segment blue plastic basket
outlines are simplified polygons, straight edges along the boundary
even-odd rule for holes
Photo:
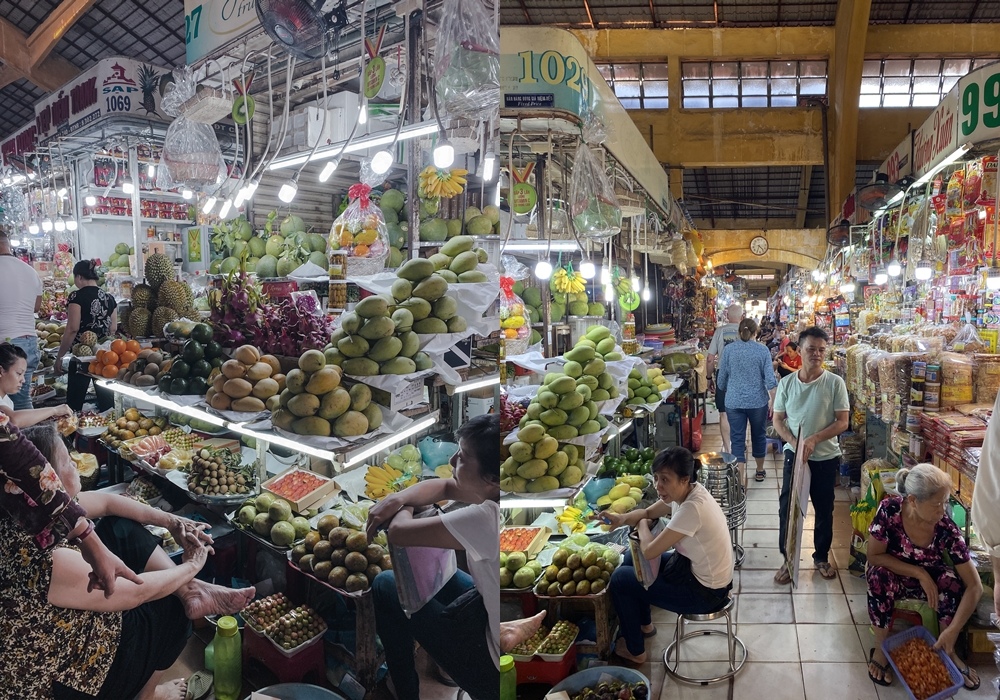
[[[925,640],[931,647],[938,641],[927,629],[921,626],[916,626],[888,638],[881,644],[895,675],[900,681],[910,700],[917,700],[908,686],[892,658],[891,652],[901,645],[914,638],[919,637]],[[947,668],[953,683],[949,688],[931,696],[926,700],[944,700],[953,696],[964,687],[964,678],[948,655],[943,650],[937,650],[937,653]]]

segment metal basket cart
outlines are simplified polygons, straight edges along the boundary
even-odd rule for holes
[[[702,464],[699,480],[718,502],[726,517],[732,540],[736,568],[741,566],[745,557],[745,551],[743,545],[743,527],[747,517],[746,502],[746,493],[741,483],[739,473],[736,467],[736,457],[728,453],[709,452],[698,456]]]

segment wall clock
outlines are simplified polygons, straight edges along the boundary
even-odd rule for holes
[[[767,239],[762,236],[755,236],[750,243],[750,249],[752,253],[758,256],[763,256],[769,251],[769,245]]]

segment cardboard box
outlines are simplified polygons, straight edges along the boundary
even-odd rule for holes
[[[40,278],[47,278],[53,276],[54,264],[52,261],[36,261],[31,264]]]
[[[233,452],[241,453],[241,444],[239,440],[227,438],[206,438],[194,444],[195,451],[205,448],[210,450],[227,449]]]
[[[394,412],[400,411],[429,401],[428,392],[423,378],[410,381],[401,378],[391,392],[384,389],[369,386],[374,402]],[[354,384],[363,382],[345,377],[344,384],[347,388]]]
[[[718,424],[720,421],[720,414],[714,402],[707,402],[705,410],[705,424]]]

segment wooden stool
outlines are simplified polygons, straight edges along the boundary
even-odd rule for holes
[[[733,599],[729,598],[724,606],[719,611],[703,614],[678,614],[674,639],[666,648],[663,658],[667,673],[681,682],[703,686],[727,680],[737,674],[746,662],[748,653],[744,643],[734,634],[730,611],[734,603]],[[729,671],[719,676],[711,678],[698,678],[682,675],[677,670],[680,663],[680,644],[686,639],[708,635],[726,635],[729,659]],[[700,630],[684,634],[684,622],[709,622],[725,617],[727,630],[725,633],[717,630]],[[676,658],[672,668],[670,661],[671,652],[677,650]],[[737,664],[736,653],[737,646],[742,651],[741,658]]]

